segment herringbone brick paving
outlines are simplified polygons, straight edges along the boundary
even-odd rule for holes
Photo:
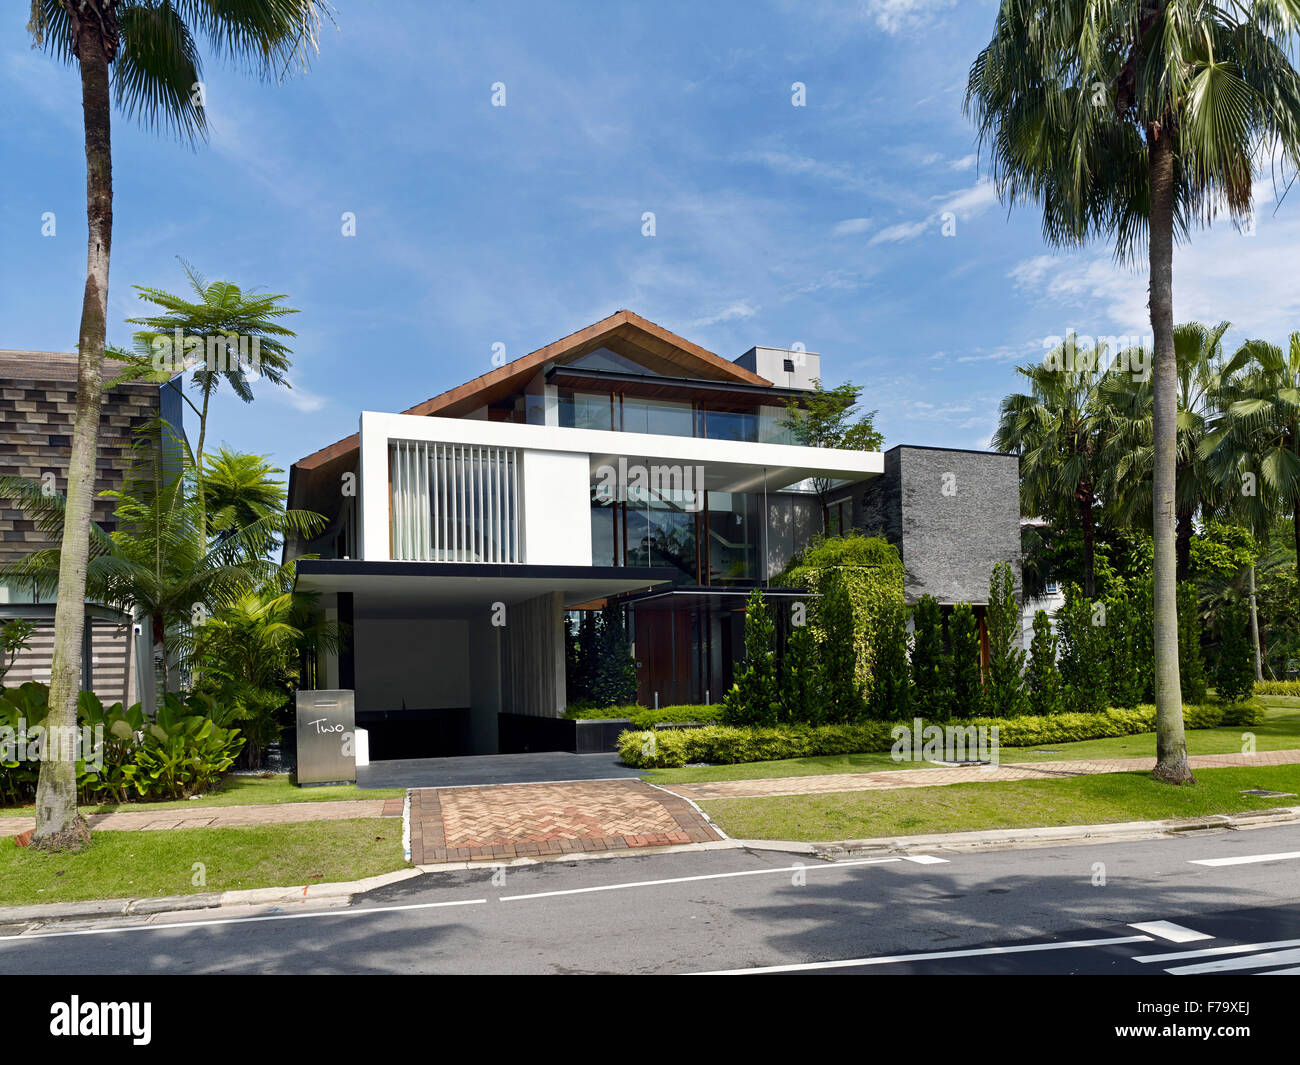
[[[411,860],[415,865],[464,860],[490,860],[707,842],[722,838],[688,801],[637,780],[618,780],[421,789],[411,791]]]

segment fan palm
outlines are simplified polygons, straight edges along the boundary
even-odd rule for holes
[[[1211,327],[1195,322],[1178,325],[1173,332],[1177,377],[1177,440],[1176,444],[1175,549],[1178,581],[1190,578],[1190,549],[1196,515],[1217,513],[1228,499],[1221,476],[1206,459],[1201,448],[1224,401],[1223,396],[1247,360],[1240,353],[1225,361],[1221,341],[1231,324],[1225,321]],[[1129,526],[1152,509],[1152,467],[1154,456],[1152,436],[1153,390],[1150,376],[1137,379],[1125,374],[1110,374],[1101,387],[1103,399],[1114,428],[1110,438],[1111,453],[1108,457],[1108,503],[1118,523]],[[1129,364],[1149,365],[1148,353],[1128,354]]]
[[[1100,387],[1107,376],[1103,363],[1106,353],[1100,345],[1090,351],[1078,350],[1075,336],[1070,336],[1040,363],[1017,368],[1030,381],[1030,392],[1011,394],[1002,401],[999,422],[991,443],[996,450],[1013,452],[1020,456],[1021,512],[1026,517],[1046,517],[1081,530],[1084,547],[1084,584],[1087,597],[1095,596],[1094,551],[1101,487],[1107,472],[1103,464],[1110,424],[1102,405]]]
[[[31,0],[28,28],[35,44],[79,69],[86,168],[88,244],[78,341],[77,396],[67,474],[66,536],[61,544],[48,722],[53,728],[74,729],[80,675],[89,537],[94,490],[102,371],[105,348],[113,207],[111,117],[112,105],[151,128],[166,127],[190,142],[206,136],[200,57],[192,30],[204,36],[216,51],[267,77],[280,74],[295,61],[305,67],[321,17],[331,9],[321,0]],[[54,758],[42,761],[36,797],[35,847],[84,847],[90,833],[76,806],[76,773],[72,761]]]
[[[1152,462],[1157,750],[1156,778],[1173,784],[1191,780],[1183,729],[1177,650],[1175,491],[1177,440],[1177,371],[1174,351],[1172,266],[1174,241],[1223,212],[1239,222],[1250,218],[1257,158],[1279,159],[1292,168],[1300,166],[1300,77],[1290,61],[1300,35],[1300,0],[1001,0],[992,39],[972,63],[965,104],[976,121],[1000,196],[1011,205],[1026,201],[1041,205],[1044,239],[1055,245],[1080,245],[1094,239],[1113,240],[1118,258],[1130,259],[1147,251],[1154,358]]]

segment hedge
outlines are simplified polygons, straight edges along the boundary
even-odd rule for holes
[[[710,723],[720,720],[721,705],[687,704],[666,706],[656,709],[633,704],[624,706],[606,707],[571,706],[566,710],[565,717],[572,720],[593,720],[626,718],[631,720],[635,728],[646,729],[661,723]]]
[[[1254,694],[1261,695],[1300,697],[1300,680],[1274,680],[1272,681],[1256,681],[1254,685]]]
[[[712,725],[696,729],[665,732],[630,730],[620,734],[617,747],[623,763],[636,768],[671,768],[695,763],[732,764],[816,756],[889,751],[894,743],[891,730],[901,722],[872,721],[855,724],[811,726],[789,725],[761,728],[746,728]],[[1027,715],[1008,718],[983,717],[961,721],[960,727],[997,727],[1000,746],[1019,747],[1131,735],[1155,730],[1155,706],[1145,705],[1130,709],[1111,709],[1096,713],[1060,713],[1042,716]],[[1205,704],[1183,706],[1185,726],[1192,729],[1257,724],[1264,718],[1261,710],[1251,704],[1227,705]]]

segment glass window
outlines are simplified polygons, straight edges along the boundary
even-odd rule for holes
[[[711,439],[732,440],[754,442],[757,438],[757,416],[751,411],[707,410],[705,417],[705,435]]]
[[[690,402],[663,401],[624,395],[622,403],[622,430],[628,432],[687,437],[694,436],[694,412]]]
[[[561,391],[558,398],[559,404],[559,424],[563,427],[610,430],[613,428],[612,422],[611,397],[607,394]]]
[[[573,367],[631,373],[649,376],[659,376],[641,364],[625,356],[605,348],[600,348],[566,364]]]

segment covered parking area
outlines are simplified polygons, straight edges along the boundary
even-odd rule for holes
[[[345,649],[320,662],[321,687],[354,690],[357,725],[368,730],[373,761],[492,754],[520,748],[510,737],[543,733],[545,722],[563,718],[566,702],[564,610],[595,600],[655,588],[670,582],[673,572],[659,568],[304,559],[297,564],[297,589],[318,594],[326,616],[346,627]]]

